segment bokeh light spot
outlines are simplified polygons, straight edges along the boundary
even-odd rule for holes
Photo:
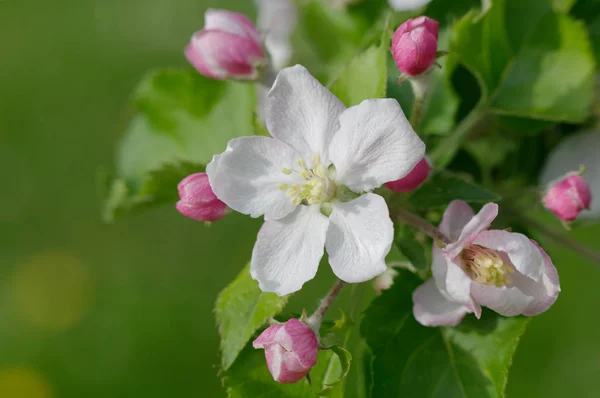
[[[0,397],[5,398],[52,398],[52,390],[50,385],[46,378],[38,372],[32,369],[24,368],[10,368],[6,369],[0,369]]]
[[[92,283],[86,267],[74,256],[68,253],[45,253],[31,258],[16,268],[9,287],[10,301],[13,311],[22,319],[44,330],[57,331],[65,330],[74,325],[84,314],[89,304],[92,293]]]

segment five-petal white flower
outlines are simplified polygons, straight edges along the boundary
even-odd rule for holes
[[[406,176],[424,156],[425,146],[409,124],[395,99],[372,99],[347,109],[342,102],[324,87],[302,66],[298,65],[280,71],[268,96],[266,112],[266,125],[272,137],[243,137],[231,140],[225,152],[215,156],[206,169],[210,183],[217,197],[234,210],[256,217],[264,215],[265,221],[258,235],[251,258],[251,274],[263,290],[283,295],[298,291],[306,281],[313,279],[326,247],[333,271],[342,280],[353,283],[369,280],[386,271],[385,259],[393,241],[393,226],[383,197],[369,192],[387,182]]]

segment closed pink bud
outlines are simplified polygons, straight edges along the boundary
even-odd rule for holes
[[[307,375],[312,367],[316,365],[318,352],[318,340],[313,330],[304,323],[297,319],[290,319],[289,321],[269,327],[253,342],[254,348],[264,348],[268,368],[274,379],[279,382],[284,383],[294,383],[300,380]]]
[[[260,35],[252,22],[244,15],[224,10],[208,9],[205,14],[205,28],[195,33],[185,50],[185,54],[189,62],[202,74],[213,79],[224,80],[229,78],[255,80],[258,76],[257,67],[267,59],[262,48]]]
[[[398,180],[386,183],[386,187],[394,191],[399,192],[409,192],[419,187],[428,177],[431,170],[431,167],[429,163],[426,158],[423,158],[413,169],[409,174],[402,178]]]
[[[219,200],[212,190],[206,173],[198,173],[187,176],[178,184],[178,188],[180,199],[176,205],[177,210],[185,216],[200,221],[217,221],[226,215],[227,209],[226,204]]]
[[[579,173],[570,173],[558,181],[553,183],[548,190],[544,198],[544,203],[547,208],[556,214],[559,219],[566,221],[571,221],[575,219],[583,209],[590,209],[591,197],[590,185]]]
[[[408,20],[398,27],[393,37],[391,50],[394,59],[400,71],[406,75],[413,76],[418,75],[426,71],[434,63],[437,56],[438,28],[438,22],[425,16],[422,16],[417,18]]]

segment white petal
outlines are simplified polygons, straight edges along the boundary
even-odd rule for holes
[[[252,278],[258,281],[261,290],[268,292],[274,292],[282,296],[300,290],[304,283],[314,278],[320,261],[323,255],[327,228],[329,224],[328,218],[322,215],[318,206],[298,206],[294,212],[279,220],[266,220],[260,230],[253,250],[251,262],[251,272]]]
[[[397,11],[410,11],[418,9],[428,4],[432,0],[388,0],[390,7]]]
[[[453,200],[448,206],[445,211],[441,222],[438,227],[439,231],[453,242],[458,240],[463,229],[474,216],[475,214],[471,207],[465,201],[459,200]]]
[[[470,312],[474,312],[478,319],[481,315],[481,306],[474,301],[471,295],[471,289],[472,281],[470,277],[461,269],[459,265],[454,263],[444,255],[442,250],[434,244],[432,251],[432,270],[433,278],[440,293],[448,300],[459,303],[467,308]]]
[[[342,280],[351,283],[365,282],[383,273],[386,269],[385,258],[391,248],[394,232],[387,205],[381,196],[369,193],[349,202],[335,202],[330,218],[330,224],[327,233],[326,247],[333,272]]]
[[[562,141],[550,154],[540,176],[540,186],[546,188],[553,181],[559,178],[569,172],[578,170],[582,164],[586,167],[585,179],[589,182],[592,192],[592,200],[590,210],[583,211],[578,218],[583,219],[592,219],[600,217],[600,156],[598,156],[598,148],[600,148],[600,130],[593,130],[572,135]]]
[[[480,304],[484,305],[505,316],[512,316],[521,314],[530,315],[536,315],[548,309],[555,301],[560,290],[557,272],[550,259],[542,249],[522,234],[494,230],[481,233],[473,243],[500,251],[506,254],[516,269],[515,273],[509,276],[512,282],[511,286],[498,288],[494,286],[482,285],[474,283],[472,293],[475,298]]]
[[[393,99],[375,99],[364,101],[360,104],[346,110],[340,117],[340,128],[333,137],[329,149],[329,156],[336,168],[336,181],[347,186],[354,191],[370,190],[380,186],[385,182],[394,181],[406,176],[424,156],[425,150],[425,145],[413,130],[402,111],[397,101]]]
[[[413,294],[413,312],[415,317],[418,322],[425,326],[454,326],[460,323],[465,314],[471,312],[467,308],[459,303],[453,302],[445,298],[437,288],[433,280],[429,279],[415,290]]]
[[[479,234],[489,228],[493,220],[497,217],[498,211],[498,205],[494,203],[488,203],[482,207],[478,214],[473,217],[463,228],[458,239],[455,243],[449,244],[444,250],[445,253],[452,258],[456,257],[464,248],[473,242]]]
[[[532,304],[534,300],[534,296],[529,296],[516,287],[503,287],[499,288],[491,285],[480,284],[474,283],[472,289],[473,295],[480,304],[489,308],[504,316],[514,316],[522,314],[528,306]]]
[[[295,207],[277,185],[281,183],[292,183],[301,178],[296,175],[286,175],[282,173],[281,168],[294,168],[294,160],[298,158],[297,153],[286,144],[269,137],[254,136],[237,138],[230,141],[226,151],[219,155],[215,155],[206,168],[210,184],[217,197],[231,208],[237,211],[254,217],[258,217],[263,214],[269,218],[278,219],[292,212]]]
[[[287,143],[291,146],[308,162],[314,153],[319,153],[323,162],[328,163],[328,154],[327,149],[331,138],[339,126],[339,116],[345,109],[344,104],[323,86],[302,66],[297,65],[282,70],[278,75],[268,97],[266,113],[266,122],[269,133],[274,137]]]

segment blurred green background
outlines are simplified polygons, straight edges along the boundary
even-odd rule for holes
[[[217,294],[247,262],[260,221],[232,214],[209,228],[181,216],[169,207],[124,218],[109,226],[102,222],[96,176],[101,168],[110,169],[120,134],[126,124],[128,97],[145,70],[161,66],[186,66],[183,49],[192,32],[203,26],[203,11],[208,5],[255,14],[252,1],[232,0],[86,0],[53,2],[0,0],[0,175],[3,188],[0,200],[0,398],[158,397],[177,396],[224,397],[214,365],[218,363],[218,338],[211,310]],[[600,397],[600,268],[559,247],[545,243],[560,273],[563,291],[555,307],[532,321],[515,357],[508,385],[508,397]],[[292,299],[292,308],[314,307],[318,296],[325,292],[332,278],[330,271],[322,267],[318,278]],[[570,234],[590,246],[599,247],[600,226],[582,228]]]

